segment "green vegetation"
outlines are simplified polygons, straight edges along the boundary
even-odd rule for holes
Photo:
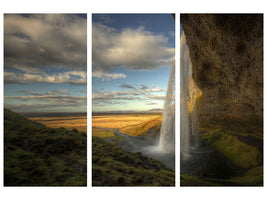
[[[183,186],[218,186],[222,185],[217,182],[215,182],[205,179],[198,178],[194,176],[189,175],[181,174],[180,179],[180,185]]]
[[[263,140],[263,123],[262,119],[252,118],[242,118],[219,119],[214,118],[206,121],[202,121],[200,125],[201,125],[200,130],[204,132],[207,131],[214,129],[218,129],[219,128],[224,130],[233,135],[238,136],[251,137],[259,140]]]
[[[228,179],[218,179],[204,178],[200,178],[193,176],[182,174],[180,177],[180,182],[181,186],[263,186],[263,168],[261,165],[260,167],[254,168],[253,169],[246,172],[245,176],[235,177]]]
[[[184,186],[215,186],[219,185],[224,186],[263,186],[263,166],[262,137],[262,121],[255,119],[226,119],[222,120],[214,119],[206,123],[202,122],[201,127],[199,130],[201,132],[202,144],[204,146],[210,146],[215,150],[221,153],[235,165],[240,168],[244,170],[241,175],[227,179],[217,179],[199,178],[192,176],[185,175],[181,175],[181,185]]]
[[[202,133],[202,137],[208,145],[209,145],[220,152],[233,162],[236,166],[247,169],[248,168],[250,168],[258,166],[262,164],[262,155],[258,149],[258,148],[254,146],[248,145],[240,141],[237,137],[232,135],[221,129],[216,129],[210,131],[203,134]]]
[[[153,135],[158,132],[159,132],[161,125],[162,120],[162,116],[160,116],[156,118],[148,121],[148,122],[137,124],[139,125],[135,125],[127,126],[123,128],[119,129],[119,131],[125,134],[136,136],[143,135],[141,136]]]
[[[232,182],[238,184],[242,183],[242,185],[253,186],[263,186],[263,166],[259,166],[259,167],[254,168],[246,172],[245,176],[237,177],[232,178],[227,181]]]
[[[240,175],[226,179],[213,179],[203,178],[185,175],[181,175],[181,185],[186,186],[215,186],[219,185],[224,186],[263,186],[263,172],[262,168],[263,162],[263,120],[256,118],[248,118],[237,116],[234,118],[227,118],[209,117],[203,116],[199,125],[199,131],[201,134],[201,141],[203,146],[208,146],[224,155],[229,160],[236,166],[240,168]],[[197,108],[199,108],[201,104],[201,97]]]
[[[41,124],[34,122],[23,117],[6,109],[4,111],[4,185],[7,186],[86,186],[87,162],[87,155],[86,151],[87,147],[87,143],[86,134],[61,128],[56,129],[48,128]]]
[[[104,138],[109,137],[114,137],[114,132],[111,130],[107,130],[103,129],[93,128],[92,131],[92,136],[100,137]]]
[[[115,145],[121,142],[124,142],[125,140],[123,136],[116,134],[113,133],[115,132],[111,130],[107,130],[98,128],[92,128],[92,136],[98,137],[102,138],[111,143]]]
[[[167,168],[159,162],[145,156],[140,153],[130,153],[125,151],[121,148],[106,141],[99,137],[92,137],[92,170],[93,186],[174,186],[175,182],[175,174],[173,170]]]

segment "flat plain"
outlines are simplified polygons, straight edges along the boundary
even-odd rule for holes
[[[48,127],[53,128],[58,128],[62,127],[70,130],[72,129],[76,129],[80,132],[87,132],[87,116],[61,116],[59,117],[31,117],[27,119],[29,119],[43,124]]]
[[[110,115],[100,115],[92,116],[92,122],[93,132],[97,130],[94,128],[102,128],[118,130],[123,133],[126,134],[138,136],[137,135],[145,134],[150,128],[154,127],[154,131],[160,128],[162,118],[161,114],[122,114],[118,115],[112,114],[108,114]]]
[[[149,114],[145,115],[133,114],[127,114],[123,115],[104,115],[92,116],[92,127],[97,127],[115,129],[119,129],[124,128],[130,126],[134,126],[147,122],[160,116],[159,114]]]

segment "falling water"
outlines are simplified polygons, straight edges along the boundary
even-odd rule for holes
[[[191,87],[193,87],[192,72],[192,67],[190,58],[189,53],[189,49],[186,43],[186,41],[185,34],[183,33],[180,40],[180,124],[181,122],[180,131],[180,148],[182,155],[186,158],[190,157],[190,140],[192,128],[190,128],[190,123],[188,101],[189,99],[194,97],[193,91],[195,90]],[[191,105],[192,107],[192,102]]]
[[[175,59],[174,61],[171,70],[169,80],[167,92],[165,102],[163,113],[162,124],[160,134],[160,141],[159,146],[161,150],[165,152],[174,153],[175,151]]]

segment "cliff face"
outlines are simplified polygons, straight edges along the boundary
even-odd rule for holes
[[[181,23],[186,36],[187,43],[190,50],[190,55],[193,67],[193,79],[197,85],[203,92],[202,96],[198,101],[197,107],[200,121],[210,119],[224,119],[243,118],[247,119],[256,118],[262,120],[263,116],[263,15],[259,14],[252,15],[240,14],[233,14],[229,15],[225,14],[181,14]]]

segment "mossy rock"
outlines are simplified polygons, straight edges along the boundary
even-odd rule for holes
[[[242,142],[237,138],[239,137],[233,136],[234,135],[228,133],[222,129],[214,129],[216,130],[211,130],[201,135],[204,142],[220,152],[233,162],[236,166],[246,169],[252,168],[258,166],[262,164],[262,155],[258,148],[254,146],[248,145]]]
[[[219,185],[221,184],[217,183],[210,181],[199,178],[194,176],[183,174],[181,174],[180,179],[180,185],[183,186],[221,186]]]
[[[259,166],[259,167],[254,168],[247,171],[245,175],[246,176],[238,177],[234,177],[230,179],[226,180],[228,181],[236,184],[248,186],[263,186],[263,166]]]

